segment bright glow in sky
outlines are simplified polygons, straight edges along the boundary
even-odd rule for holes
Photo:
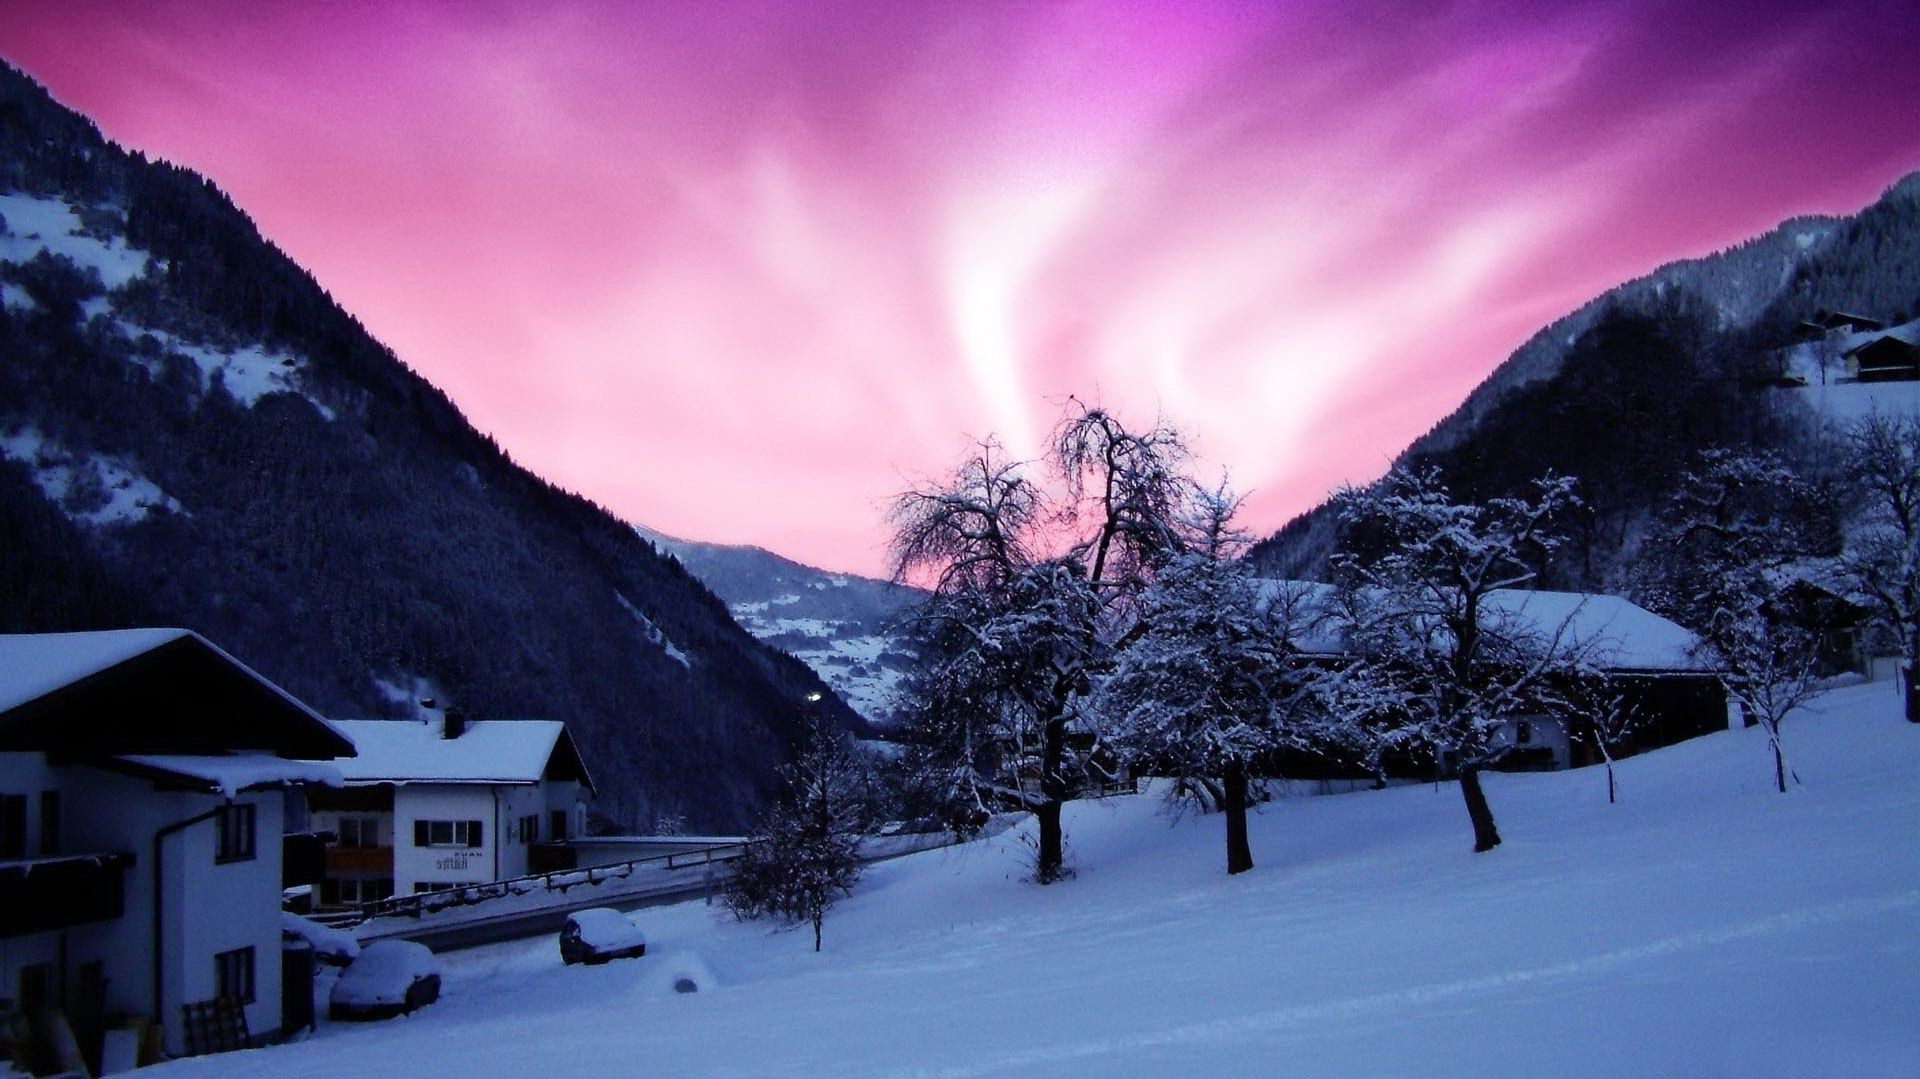
[[[1370,479],[1536,329],[1622,279],[1735,242],[1799,212],[1852,212],[1920,160],[1920,21],[1906,3],[1754,4],[1102,3],[874,2],[450,5],[0,0],[0,51],[122,142],[207,173],[343,304],[526,465],[644,525],[691,538],[762,545],[827,568],[883,572],[883,505],[913,478],[944,472],[973,434],[1032,452],[1070,394],[1102,401],[1141,424],[1160,416],[1188,431],[1205,464],[1253,492],[1247,524],[1268,532],[1345,480]]]

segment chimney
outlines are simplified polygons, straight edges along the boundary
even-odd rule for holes
[[[445,714],[443,724],[443,738],[449,740],[458,738],[465,732],[467,720],[464,713],[448,710]]]

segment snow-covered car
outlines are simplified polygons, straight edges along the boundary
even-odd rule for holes
[[[627,915],[609,908],[593,908],[570,915],[559,936],[559,947],[564,963],[600,964],[613,959],[644,956],[646,949],[645,935]]]
[[[440,964],[431,951],[423,945],[402,940],[383,940],[366,945],[335,983],[330,999],[329,1017],[334,1020],[375,1020],[411,1012],[438,999],[441,983]]]

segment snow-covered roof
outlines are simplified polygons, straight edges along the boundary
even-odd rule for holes
[[[322,759],[351,754],[351,744],[313,709],[202,636],[182,628],[138,628],[120,630],[0,635],[0,736],[10,748],[85,753],[221,754],[231,750],[269,750],[291,756]]]
[[[125,754],[110,759],[105,766],[145,777],[187,785],[230,798],[244,791],[281,787],[311,785],[337,787],[343,783],[340,771],[333,763],[288,760],[268,753],[229,755],[171,755]]]
[[[1560,592],[1507,590],[1490,594],[1489,604],[1504,613],[1516,615],[1537,632],[1549,636],[1565,627],[1560,643],[1596,666],[1617,670],[1677,671],[1709,668],[1698,656],[1701,642],[1694,633],[1623,598],[1610,595]]]
[[[1488,594],[1485,604],[1488,618],[1513,618],[1518,627],[1545,640],[1557,640],[1562,649],[1606,670],[1656,672],[1703,671],[1711,668],[1698,655],[1700,640],[1690,631],[1623,598],[1611,595],[1547,591],[1499,590]],[[1257,583],[1268,600],[1291,594],[1310,608],[1317,606],[1324,616],[1296,643],[1306,652],[1333,656],[1344,651],[1342,624],[1331,612],[1335,589],[1324,583],[1262,579]]]
[[[39,634],[0,635],[0,713],[112,667],[176,639],[193,635],[188,630],[171,628],[146,628],[109,631]]]
[[[346,784],[395,783],[529,784],[548,778],[577,778],[592,787],[563,722],[542,720],[470,720],[456,738],[443,738],[441,723],[412,720],[339,720],[334,725],[354,742],[359,755],[336,763]]]

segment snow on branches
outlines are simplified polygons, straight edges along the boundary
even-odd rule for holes
[[[1438,764],[1456,764],[1475,833],[1475,850],[1490,850],[1500,839],[1478,781],[1478,769],[1496,758],[1495,735],[1512,714],[1538,710],[1552,697],[1554,676],[1567,671],[1577,656],[1565,624],[1543,627],[1509,603],[1496,602],[1494,594],[1529,585],[1560,540],[1556,519],[1578,503],[1571,478],[1549,476],[1535,481],[1531,498],[1505,497],[1478,504],[1455,502],[1436,472],[1397,469],[1369,488],[1347,488],[1336,496],[1350,539],[1334,562],[1343,580],[1342,604],[1348,651],[1363,660],[1337,688],[1338,706],[1372,731],[1379,755],[1433,755]]]

